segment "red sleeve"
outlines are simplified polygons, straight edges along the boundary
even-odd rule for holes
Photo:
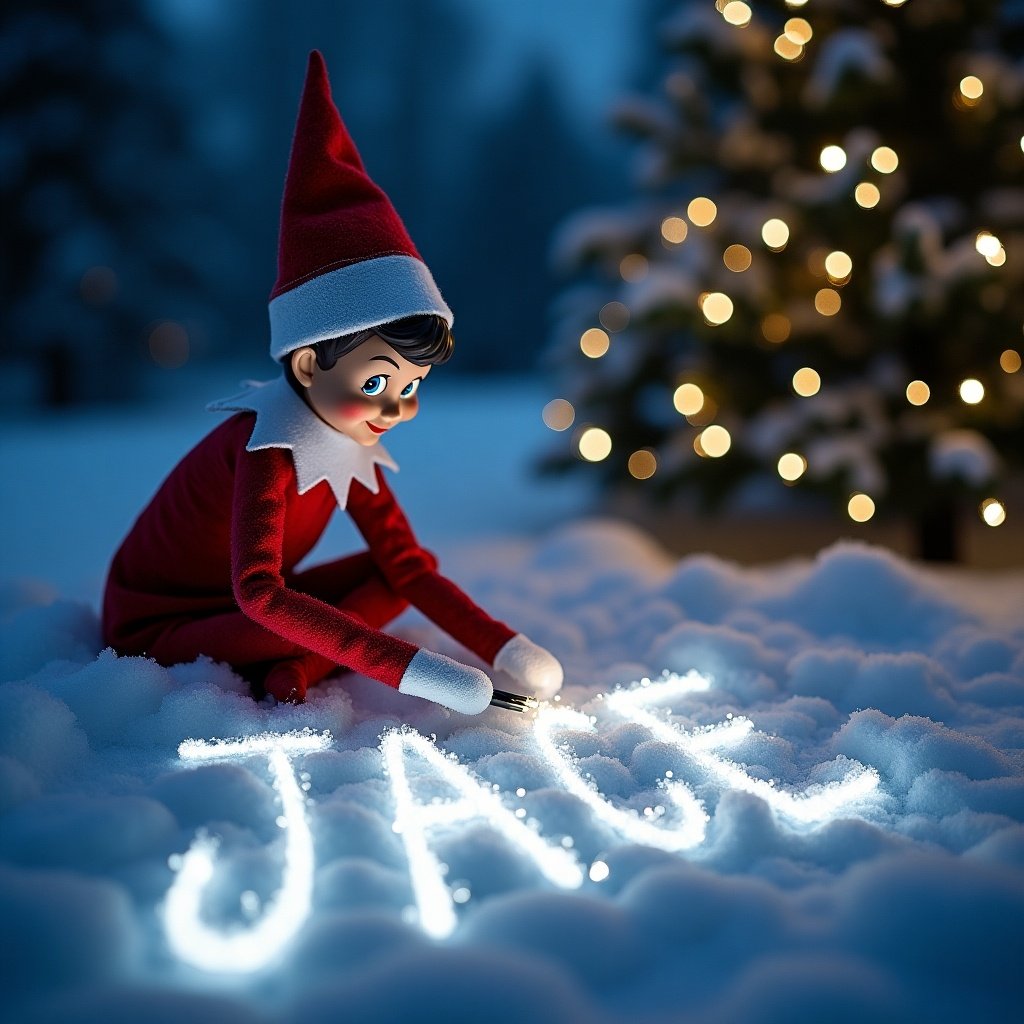
[[[499,651],[515,634],[507,625],[491,617],[454,583],[437,572],[437,559],[419,545],[402,511],[378,468],[377,475],[379,491],[375,494],[354,480],[349,497],[348,510],[367,543],[373,560],[392,588],[408,600],[442,629],[490,665]]]
[[[419,648],[403,640],[384,633],[318,599],[287,588],[282,577],[283,540],[286,522],[286,487],[294,477],[290,454],[277,448],[241,453],[237,459],[232,511],[232,585],[236,601],[243,612],[265,628],[330,660],[397,688],[405,669]]]

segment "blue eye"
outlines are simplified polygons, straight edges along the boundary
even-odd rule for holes
[[[405,398],[411,398],[416,392],[420,383],[420,379],[418,378],[408,384],[400,393],[400,397]]]
[[[376,375],[370,378],[362,385],[361,389],[363,393],[369,396],[376,396],[382,393],[386,389],[388,377],[382,374]]]

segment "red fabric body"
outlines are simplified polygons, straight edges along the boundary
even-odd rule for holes
[[[104,595],[103,632],[105,642],[121,654],[150,655],[163,664],[190,661],[203,654],[238,667],[311,654],[321,657],[323,666],[341,665],[396,687],[418,647],[380,630],[410,603],[488,664],[515,632],[480,609],[459,587],[436,572],[436,558],[420,546],[378,468],[378,493],[353,480],[347,508],[369,547],[366,551],[298,573],[294,568],[316,544],[337,505],[326,481],[299,496],[290,451],[276,448],[246,452],[254,421],[253,413],[239,413],[212,431],[176,466],[134,525],[113,560]]]
[[[357,150],[333,102],[325,63],[319,51],[311,52],[292,147],[282,203],[277,281],[270,295],[272,299],[311,278],[335,268],[383,256],[404,255],[421,258],[389,198],[367,175]]]

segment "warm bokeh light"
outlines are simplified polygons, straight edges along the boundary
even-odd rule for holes
[[[790,236],[790,230],[786,222],[778,218],[772,218],[765,222],[761,230],[762,239],[769,248],[775,251],[779,251],[785,248]]]
[[[620,262],[620,275],[626,282],[635,283],[641,280],[647,275],[649,267],[647,258],[640,253],[626,255]]]
[[[728,431],[720,425],[710,425],[698,437],[702,451],[707,457],[716,458],[724,456],[729,450],[731,446],[731,437]]]
[[[791,331],[791,321],[784,314],[772,313],[767,315],[762,319],[761,326],[762,334],[767,341],[774,344],[781,344],[789,338]]]
[[[909,383],[906,390],[906,397],[909,403],[915,406],[921,406],[925,404],[929,401],[931,392],[929,386],[924,381],[918,380],[914,380]]]
[[[802,56],[803,52],[803,47],[793,41],[784,34],[777,36],[774,45],[774,49],[777,54],[784,59],[790,61],[796,60]]]
[[[830,253],[825,260],[825,270],[830,280],[834,283],[845,282],[851,276],[853,265],[851,257],[843,251],[837,250]]]
[[[1012,349],[1008,349],[1001,353],[999,362],[1003,371],[1009,374],[1018,372],[1021,368],[1022,364],[1022,359],[1020,353]]]
[[[726,267],[733,272],[742,272],[746,270],[751,266],[752,260],[752,255],[749,249],[745,246],[741,244],[733,244],[727,247],[723,255],[723,261]]]
[[[790,18],[785,24],[783,33],[787,39],[796,44],[801,46],[807,44],[813,36],[813,31],[811,25],[804,18]]]
[[[828,145],[822,149],[819,158],[820,165],[826,172],[834,173],[844,168],[847,162],[847,155],[844,149],[837,145]]]
[[[847,510],[850,518],[856,522],[866,522],[874,516],[876,508],[875,503],[868,495],[862,493],[858,493],[851,496],[848,503]]]
[[[896,152],[891,148],[887,146],[880,146],[873,151],[870,158],[871,166],[880,173],[888,174],[893,172],[897,169],[899,161]]]
[[[684,241],[688,232],[688,224],[683,218],[676,216],[669,216],[662,221],[661,228],[661,233],[665,241],[674,244],[678,244]]]
[[[627,465],[630,475],[639,480],[646,480],[653,476],[657,469],[657,459],[651,450],[643,449],[634,452],[630,455]]]
[[[965,99],[975,101],[981,98],[984,91],[984,86],[981,80],[976,76],[970,75],[963,78],[959,84],[960,92]]]
[[[165,369],[177,369],[188,361],[190,353],[190,346],[188,333],[182,325],[173,321],[163,321],[152,328],[148,338],[148,345],[151,357],[156,364]]]
[[[807,469],[807,460],[799,454],[790,452],[782,455],[778,461],[777,468],[780,477],[787,482],[793,482],[799,479]]]
[[[733,302],[726,294],[719,292],[712,292],[704,295],[699,303],[702,313],[709,324],[717,326],[726,323],[731,317],[734,310]]]
[[[786,5],[792,8],[800,8],[806,5],[809,0],[786,0]]]
[[[1002,244],[998,237],[987,231],[980,231],[976,237],[976,251],[987,259],[997,255],[1002,248]]]
[[[673,395],[673,404],[675,408],[681,415],[688,416],[696,415],[703,408],[705,401],[704,393],[700,387],[692,383],[682,383],[675,391]]]
[[[630,320],[630,313],[628,307],[620,301],[610,301],[600,308],[599,321],[605,329],[611,332],[617,332],[626,328]]]
[[[743,27],[750,23],[752,15],[751,8],[741,0],[731,0],[725,6],[721,12],[724,18],[728,23],[738,27]]]
[[[564,431],[571,426],[575,418],[575,410],[571,403],[566,400],[558,398],[547,403],[542,412],[542,420],[548,428],[557,431]]]
[[[984,257],[991,266],[996,267],[1004,265],[1006,261],[1006,253],[1004,248],[1000,247],[994,255]]]
[[[986,392],[983,385],[979,380],[972,378],[963,380],[959,387],[959,393],[961,398],[966,404],[975,405],[980,403],[983,399]]]
[[[596,427],[590,427],[583,431],[579,438],[578,445],[579,454],[586,460],[592,462],[597,462],[607,458],[612,449],[612,443],[610,435],[603,429]]]
[[[874,184],[869,182],[861,182],[856,187],[854,191],[855,200],[862,208],[869,209],[874,208],[879,202],[881,197],[879,188]]]
[[[715,219],[717,215],[717,206],[713,201],[705,197],[696,197],[689,204],[687,208],[687,215],[692,223],[699,227],[709,226]]]
[[[814,305],[817,312],[824,316],[832,316],[837,314],[840,310],[842,301],[840,295],[836,290],[829,288],[822,288],[816,294],[814,300]]]
[[[599,358],[606,354],[610,346],[610,339],[607,333],[599,328],[590,328],[584,332],[580,339],[580,348],[585,355],[593,359]]]
[[[809,367],[803,367],[795,372],[792,379],[792,385],[796,393],[802,397],[811,397],[819,392],[821,385],[821,378],[817,371]]]
[[[997,498],[989,498],[982,502],[979,509],[981,517],[986,524],[992,527],[996,527],[1001,525],[1005,522],[1006,516],[1005,506]]]

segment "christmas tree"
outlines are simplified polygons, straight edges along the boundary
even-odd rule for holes
[[[827,495],[857,522],[886,511],[915,521],[924,558],[956,557],[956,511],[974,504],[990,526],[1004,521],[1005,479],[1024,459],[1024,382],[1020,356],[1024,303],[1024,74],[1018,60],[1024,38],[1020,6],[988,0],[777,0],[752,4],[709,0],[679,5],[663,26],[667,68],[655,94],[621,104],[616,122],[641,141],[640,195],[622,208],[584,211],[565,226],[556,244],[558,259],[578,275],[561,302],[555,352],[565,377],[565,394],[547,407],[544,420],[566,439],[548,466],[596,472],[610,486],[643,487],[655,500],[690,493],[711,510],[763,486]]]

